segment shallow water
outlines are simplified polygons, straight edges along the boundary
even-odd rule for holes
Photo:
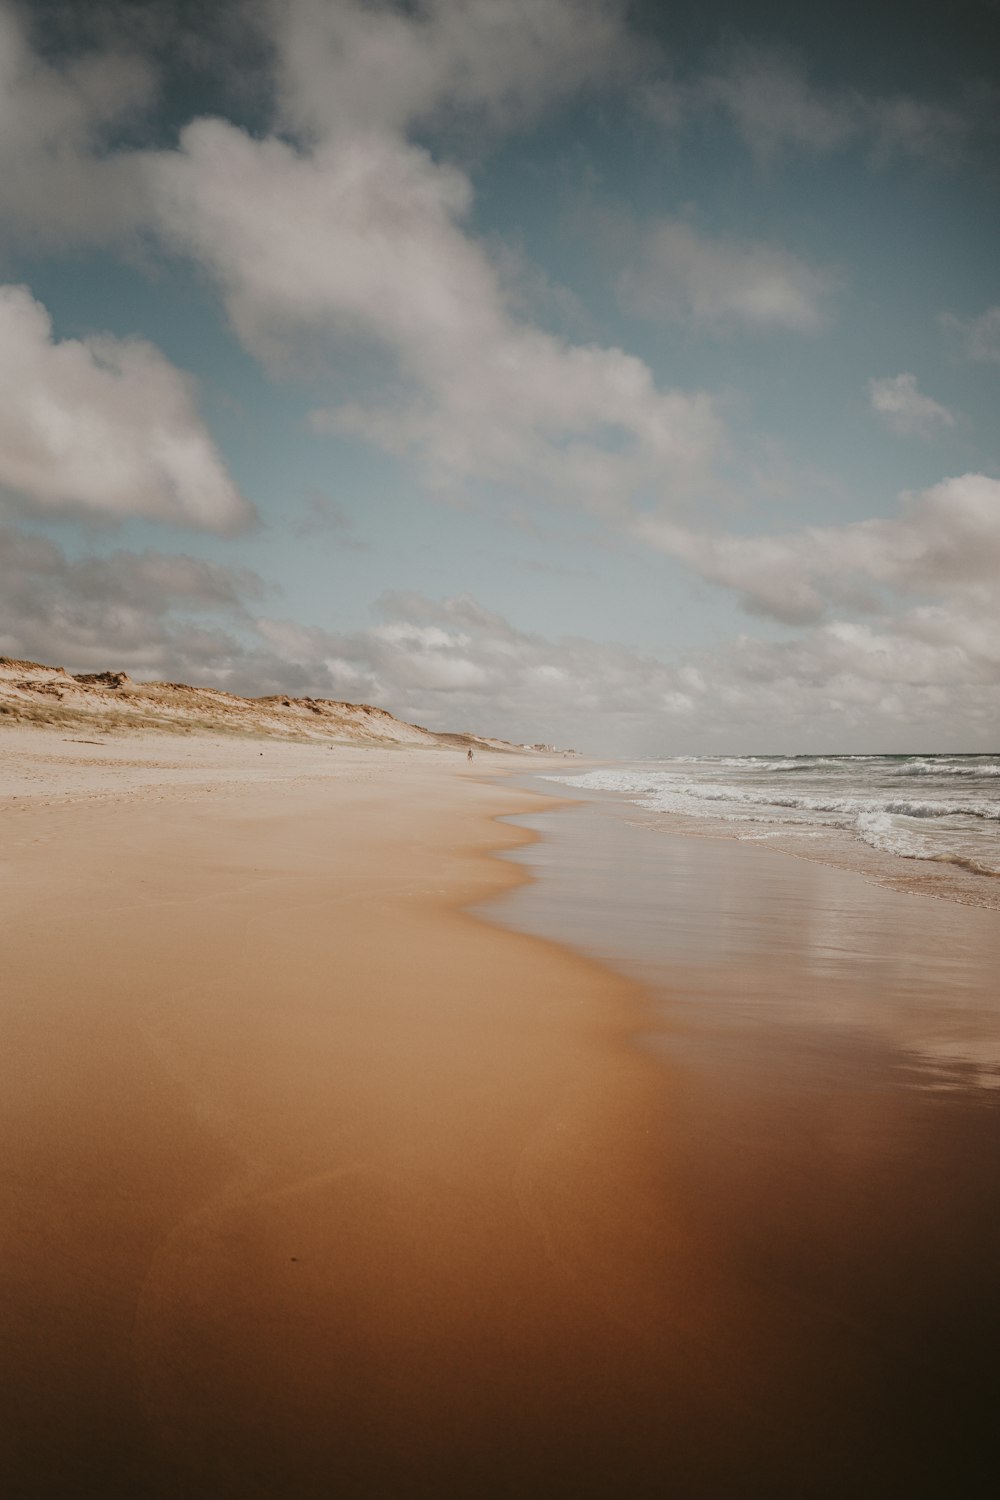
[[[665,835],[656,818],[607,793],[589,791],[583,805],[517,820],[544,835],[541,841],[514,854],[535,879],[485,908],[489,920],[566,943],[646,984],[648,1024],[636,1042],[663,1065],[664,1115],[652,1142],[694,1265],[711,1266],[730,1314],[708,1339],[704,1358],[721,1372],[750,1359],[761,1364],[761,1421],[794,1430],[816,1454],[815,1466],[797,1479],[802,1494],[992,1494],[992,1427],[1000,1388],[994,1355],[1000,1335],[1000,915],[883,887],[851,871],[783,855],[767,843]],[[766,1446],[747,1458],[747,1494],[786,1492]],[[678,1274],[665,1249],[664,1277]],[[733,1339],[743,1324],[757,1333]]]
[[[1000,756],[978,755],[899,756],[687,757],[550,777],[572,788],[611,791],[642,808],[669,817],[693,831],[708,830],[746,840],[782,840],[784,846],[833,863],[858,864],[903,881],[913,876],[936,882],[935,889],[973,904],[1000,905]]]

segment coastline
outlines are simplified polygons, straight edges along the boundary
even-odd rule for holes
[[[977,1443],[992,1421],[992,1387],[981,1359],[997,1332],[993,1094],[917,1088],[894,1064],[886,1036],[863,1036],[853,980],[836,989],[838,1031],[795,1014],[864,935],[844,908],[837,923],[798,922],[820,959],[789,987],[771,961],[789,950],[790,931],[774,926],[801,873],[777,851],[729,841],[660,838],[608,814],[627,848],[587,828],[591,810],[553,783],[541,791],[511,785],[526,767],[447,751],[342,749],[193,740],[63,749],[0,808],[9,939],[0,1108],[4,1109],[7,1472],[23,1500],[86,1491],[161,1499],[424,1496],[880,1495],[891,1478],[910,1495],[979,1479]],[[624,921],[637,890],[649,889],[676,913],[688,962],[665,946],[657,909]],[[713,900],[749,901],[750,957],[725,942]],[[866,884],[832,869],[815,897],[835,917],[848,892],[860,913],[870,908]],[[553,923],[550,876],[567,876],[576,931]],[[530,908],[536,931],[497,927],[490,907]],[[56,792],[60,756],[82,757],[81,783]],[[618,923],[623,967],[599,924]]]
[[[710,799],[716,806],[692,805],[682,810],[645,795],[650,789],[626,784],[645,768],[655,775],[671,763],[660,761],[599,768],[593,777],[564,768],[542,777],[586,798],[594,793],[629,806],[631,819],[652,831],[679,836],[762,844],[774,851],[808,862],[851,871],[880,886],[905,893],[930,896],[960,905],[1000,910],[1000,868],[995,862],[990,865],[959,851],[910,850],[884,842],[884,836],[866,834],[846,821],[808,825],[808,818],[783,822],[773,814],[796,806],[795,799],[754,797],[736,815],[718,804],[726,799],[718,793]],[[916,809],[918,816],[930,811],[927,802]],[[609,775],[621,785],[602,785]],[[740,791],[732,793],[733,804],[739,803]],[[714,758],[706,756],[701,763],[710,764]],[[743,765],[759,758],[743,758]]]

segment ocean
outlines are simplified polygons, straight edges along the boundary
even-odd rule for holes
[[[829,755],[673,757],[546,778],[584,789],[615,793],[668,822],[673,831],[724,834],[743,840],[774,840],[788,852],[861,868],[892,884],[913,885],[971,904],[1000,905],[1000,754]]]

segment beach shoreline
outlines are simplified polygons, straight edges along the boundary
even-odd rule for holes
[[[996,767],[993,757],[981,754],[967,757],[798,757],[777,762],[767,757],[709,757],[609,764],[589,771],[563,767],[542,777],[585,797],[594,794],[626,803],[635,822],[653,831],[687,837],[757,842],[793,858],[851,871],[885,888],[986,909],[1000,910],[1000,872],[994,800]],[[799,798],[786,787],[719,787],[718,780],[733,765],[780,772],[838,765],[853,777],[858,760],[870,766],[882,760],[908,779],[889,787],[883,782],[877,798],[858,796],[858,786],[814,787],[812,797]],[[975,840],[970,840],[968,827],[949,849],[949,815],[963,810],[924,799],[942,797],[942,786],[919,786],[911,777],[933,767],[936,760],[947,764],[944,781],[974,777],[976,765],[989,762],[977,788],[983,801],[971,809],[977,821]],[[947,829],[945,840],[929,848],[926,836],[916,845],[912,831],[900,833],[891,827],[890,813],[907,814],[926,830]],[[899,787],[917,786],[916,801],[899,798]]]
[[[633,843],[618,849],[560,787],[510,784],[543,762],[450,752],[143,738],[94,747],[21,730],[0,745],[7,988],[1,1070],[6,1216],[5,1471],[24,1500],[92,1490],[109,1497],[534,1496],[682,1495],[883,1493],[892,1475],[912,1494],[935,1494],[958,1452],[987,1410],[962,1421],[939,1400],[962,1342],[936,1330],[945,1368],[931,1379],[913,1356],[925,1334],[918,1298],[963,1256],[933,1236],[906,1273],[906,1236],[927,1232],[926,1202],[911,1186],[915,1152],[962,1235],[999,1185],[953,1167],[982,1157],[993,1137],[989,1111],[946,1103],[947,1130],[900,1091],[883,1043],[859,1045],[856,1025],[797,1049],[794,1008],[758,1035],[745,1018],[797,993],[770,961],[812,924],[773,925],[789,895],[761,875],[802,886],[796,863],[759,846],[655,836],[610,818]],[[631,969],[597,937],[643,888],[667,900],[695,953]],[[713,892],[758,903],[736,931],[758,936],[757,957],[721,949]],[[999,1322],[981,1297],[993,1250],[983,1221],[969,1281],[984,1339]],[[868,886],[850,872],[829,871],[817,900],[869,908]],[[562,870],[581,921],[561,932],[549,897]],[[531,911],[535,930],[498,927],[494,907]],[[824,930],[823,963],[852,937],[850,924]],[[736,996],[743,1008],[734,1054],[723,1009]],[[911,1275],[913,1296],[888,1295],[882,1278]],[[707,953],[713,985],[684,991]],[[661,943],[659,906],[642,915],[646,935]],[[622,925],[624,951],[640,956],[639,929]],[[666,850],[676,866],[673,886],[658,889]],[[938,1322],[972,1314],[943,1298]],[[993,918],[954,908],[957,923]]]

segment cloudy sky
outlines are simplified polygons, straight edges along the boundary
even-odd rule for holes
[[[236,0],[224,6],[116,1],[0,3],[0,654],[263,693],[279,690],[375,702],[418,722],[625,755],[762,750],[995,749],[1000,738],[1000,6],[997,0],[751,4],[538,0]]]

